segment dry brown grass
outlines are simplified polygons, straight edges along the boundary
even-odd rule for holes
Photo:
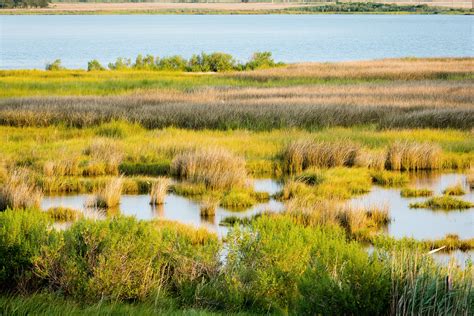
[[[289,144],[285,149],[282,156],[284,169],[287,173],[298,173],[308,168],[313,167],[320,168],[324,167],[353,166],[360,147],[358,144],[349,141],[333,142],[320,142],[309,140],[299,140]]]
[[[115,207],[119,205],[123,186],[123,177],[117,177],[108,181],[105,186],[96,193],[90,200],[86,202],[88,206],[92,207],[107,208],[111,208]]]
[[[474,68],[474,59],[470,58],[439,58],[407,59],[385,59],[370,61],[345,62],[333,63],[306,63],[294,64],[279,68],[266,69],[249,72],[244,72],[233,74],[233,76],[244,78],[251,78],[268,80],[272,79],[298,77],[305,77],[329,79],[365,79],[369,78],[376,79],[405,80],[444,79],[448,76],[464,75]]]
[[[117,141],[112,140],[108,138],[99,138],[93,140],[91,144],[84,150],[84,154],[90,156],[90,160],[84,171],[84,176],[97,176],[106,174],[111,175],[118,175],[118,168],[124,156],[123,150]]]
[[[386,166],[388,169],[395,170],[423,170],[425,169],[432,170],[441,168],[442,161],[441,156],[442,151],[439,145],[431,143],[417,143],[404,141],[400,141],[394,143],[388,148]]]
[[[151,194],[151,199],[150,204],[155,205],[159,205],[164,204],[165,198],[168,192],[170,185],[170,179],[165,177],[159,177],[152,183],[151,187],[150,196]]]
[[[171,166],[172,173],[180,179],[196,183],[204,183],[208,189],[228,189],[245,186],[247,179],[247,173],[245,167],[245,160],[223,149],[213,148],[215,149],[198,150],[186,152],[178,155],[173,159]]]
[[[15,169],[7,177],[0,190],[0,212],[8,208],[16,209],[31,208],[36,208],[40,207],[42,197],[42,193],[31,181],[30,175],[25,169]]]

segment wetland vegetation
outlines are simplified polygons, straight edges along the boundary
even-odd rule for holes
[[[42,313],[47,314],[85,314],[98,310],[104,313],[182,314],[261,313],[284,314],[434,314],[469,315],[474,297],[472,262],[438,264],[430,251],[474,250],[474,235],[441,219],[449,230],[415,239],[416,230],[399,236],[389,228],[400,211],[419,221],[420,216],[456,216],[458,225],[468,223],[473,210],[472,169],[474,158],[474,124],[472,59],[402,59],[361,62],[310,64],[292,64],[274,68],[216,73],[199,73],[138,69],[113,70],[0,71],[1,98],[0,103],[0,308],[8,314]],[[203,219],[199,228],[161,218],[160,212],[180,213],[180,209],[170,210],[171,200],[180,198],[196,217]],[[140,194],[153,215],[148,220],[121,215],[122,204]],[[64,204],[43,208],[41,201],[62,194],[88,194],[77,210]],[[461,177],[435,186],[417,180],[432,173],[457,173]],[[373,193],[387,199],[384,203],[354,203]],[[259,178],[275,179],[267,190],[258,185]],[[222,224],[219,234],[205,227]],[[390,204],[395,197],[405,204]],[[408,209],[411,204],[428,209]],[[449,212],[433,211],[450,208]]]

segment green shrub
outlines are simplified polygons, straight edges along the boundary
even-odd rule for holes
[[[130,69],[131,65],[131,60],[126,58],[120,57],[116,59],[117,60],[113,63],[109,63],[107,67],[111,70],[121,70]]]
[[[36,289],[39,280],[33,271],[35,258],[41,254],[42,248],[54,242],[57,236],[49,227],[50,221],[48,215],[38,210],[15,210],[9,209],[0,213],[0,292],[11,290],[32,290]]]
[[[182,57],[178,55],[168,57],[164,57],[160,59],[157,58],[156,64],[158,69],[161,70],[182,71],[186,70],[187,65],[187,61]]]
[[[143,57],[140,53],[136,58],[135,64],[133,66],[134,69],[147,70],[152,70],[156,67],[155,63],[155,59],[154,56],[150,55]]]
[[[100,64],[101,63],[97,60],[95,59],[90,61],[89,60],[87,70],[90,71],[102,71],[106,70],[106,68]]]
[[[252,70],[258,69],[275,67],[277,65],[273,59],[272,57],[272,53],[270,52],[255,52],[252,56],[250,60],[245,64],[245,69]]]
[[[195,288],[210,278],[211,274],[217,272],[219,243],[215,235],[174,223],[138,221],[130,217],[119,217],[102,221],[80,220],[64,232],[64,244],[54,256],[47,252],[36,261],[37,272],[51,287],[59,289],[63,293],[79,299],[94,302],[101,300],[117,300],[121,301],[136,300],[142,301],[159,291],[163,294],[172,293],[177,297],[185,297],[191,301],[192,297],[187,293],[191,288]]]
[[[61,59],[57,59],[50,63],[47,63],[45,69],[48,71],[54,71],[65,70],[66,68],[62,66],[62,64]]]
[[[217,300],[224,300],[227,308],[238,311],[244,307],[267,313],[285,313],[292,311],[298,314],[344,314],[381,314],[385,309],[389,292],[389,282],[381,263],[371,258],[364,249],[355,243],[347,243],[343,230],[327,227],[305,227],[294,223],[290,216],[262,216],[252,221],[248,229],[234,228],[227,239],[234,241],[229,244],[229,250],[221,287],[218,287]]]
[[[220,72],[229,71],[235,69],[236,63],[233,57],[229,54],[217,52],[209,54],[203,52],[199,55],[193,55],[188,63],[190,71],[195,72]]]

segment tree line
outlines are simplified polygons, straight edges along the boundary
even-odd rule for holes
[[[250,70],[275,67],[284,64],[275,62],[271,52],[255,52],[246,63],[240,63],[231,55],[226,53],[216,52],[208,54],[204,53],[194,55],[190,58],[186,59],[179,55],[175,55],[166,57],[161,57],[150,55],[143,56],[141,54],[136,57],[135,62],[128,58],[118,57],[116,61],[105,66],[95,59],[88,62],[87,71],[120,70],[134,69],[139,70],[158,70],[175,71],[198,72],[212,72],[237,71]],[[60,58],[46,65],[46,70],[63,70],[67,69],[62,65]]]
[[[40,8],[44,8],[48,6],[50,2],[50,0],[0,0],[0,8],[8,9],[9,8],[27,8],[31,7]]]

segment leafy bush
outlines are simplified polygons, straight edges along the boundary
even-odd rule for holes
[[[40,254],[43,247],[55,241],[57,236],[54,232],[49,229],[50,220],[47,214],[37,210],[15,210],[9,209],[0,213],[0,291],[15,290],[32,290],[36,288],[38,280],[33,271],[35,259]]]
[[[220,299],[225,300],[227,307],[236,310],[247,307],[263,312],[280,312],[295,311],[299,314],[379,314],[386,308],[389,291],[389,281],[381,263],[374,260],[358,244],[346,242],[344,231],[335,228],[305,227],[294,223],[290,217],[286,216],[262,216],[252,221],[248,229],[235,228],[228,237],[229,243],[229,250],[223,278],[223,285]]]
[[[255,52],[245,66],[245,69],[253,70],[258,69],[275,67],[277,65],[273,59],[272,57],[272,53],[270,52]]]
[[[100,64],[101,63],[97,60],[95,59],[90,61],[89,60],[87,70],[90,71],[102,71],[106,70],[106,68]]]
[[[62,66],[62,64],[61,59],[57,59],[51,63],[47,63],[45,69],[48,71],[54,71],[65,70],[66,68]]]
[[[129,69],[131,66],[131,60],[126,58],[120,57],[116,59],[115,63],[110,63],[108,64],[108,68],[111,70],[122,70]]]
[[[157,69],[162,70],[183,71],[186,69],[187,65],[187,61],[182,57],[178,55],[168,57],[164,57],[160,59],[157,58],[156,65],[157,63]]]
[[[208,71],[217,72],[229,71],[236,68],[236,63],[233,57],[229,54],[217,52],[211,54],[207,54],[203,52],[199,55],[193,55],[189,61],[189,69],[194,72],[210,72]]]

